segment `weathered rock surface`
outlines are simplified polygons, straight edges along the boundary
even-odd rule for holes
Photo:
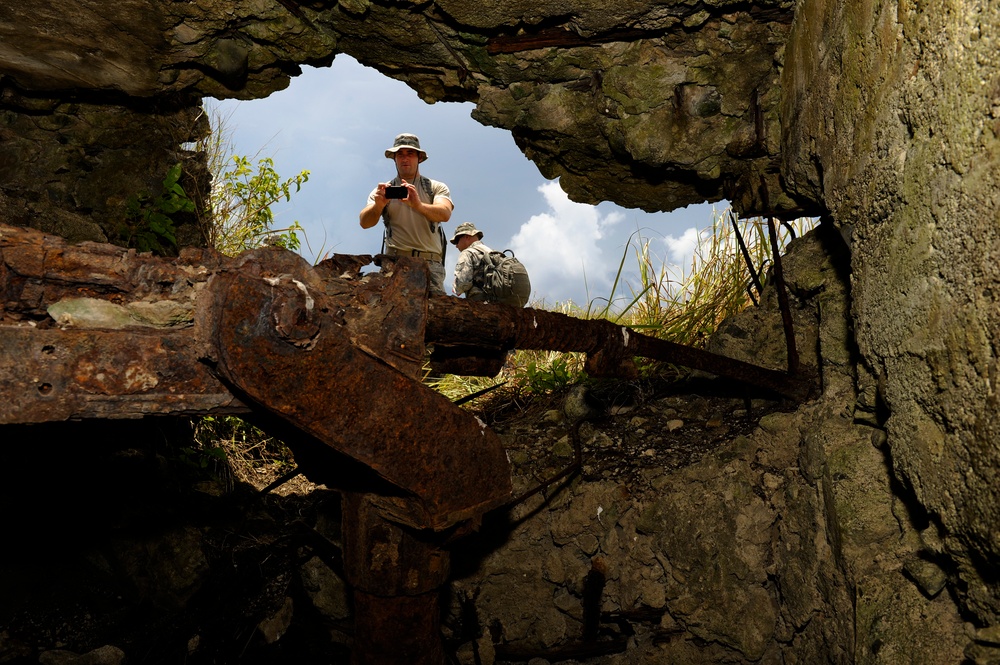
[[[208,132],[208,121],[201,109],[190,104],[172,108],[173,104],[68,102],[30,98],[8,89],[0,101],[0,213],[7,224],[28,226],[72,240],[124,243],[128,240],[128,203],[159,194],[170,166],[182,164],[185,189],[198,202],[208,193],[208,175],[203,158],[181,144],[195,141]],[[190,221],[178,228],[179,245],[204,245],[203,235],[196,223]]]
[[[256,98],[283,88],[303,63],[323,65],[342,52],[410,84],[425,101],[468,100],[477,102],[475,117],[481,122],[510,130],[520,147],[548,178],[558,177],[573,199],[594,202],[611,198],[625,206],[657,211],[727,198],[746,210],[762,208],[761,183],[767,187],[769,206],[794,214],[821,209],[814,202],[787,198],[778,173],[781,55],[793,15],[791,3],[777,2],[736,10],[716,2],[697,9],[680,3],[657,7],[641,1],[624,4],[543,2],[526,9],[515,5],[451,2],[422,10],[375,3],[151,3],[134,0],[112,19],[95,3],[83,3],[68,13],[45,1],[38,12],[12,6],[0,64],[6,86],[5,103],[16,114],[35,111],[36,98],[75,94],[115,104],[124,96],[190,106],[201,96]],[[58,124],[75,124],[75,109],[46,109]],[[17,93],[30,90],[30,100]]]
[[[866,423],[850,362],[852,338],[843,334],[847,284],[827,249],[835,250],[840,238],[829,230],[792,242],[785,263],[804,364],[823,367],[823,396],[794,410],[766,400],[753,400],[749,412],[739,395],[720,396],[711,383],[691,385],[692,395],[653,399],[617,416],[591,417],[578,431],[585,453],[583,475],[544,500],[536,497],[513,511],[501,547],[489,553],[476,570],[455,582],[456,597],[472,604],[504,642],[497,646],[498,656],[529,653],[551,657],[568,644],[582,645],[587,603],[599,602],[603,631],[595,644],[614,642],[615,626],[629,625],[634,633],[629,648],[600,662],[754,663],[761,662],[839,663],[960,662],[967,642],[961,616],[948,598],[927,591],[913,576],[926,522],[913,495],[894,489],[891,462],[877,429]],[[773,286],[765,291],[764,304],[729,320],[711,346],[734,357],[749,356],[767,366],[781,366],[786,355]],[[537,476],[537,457],[568,460],[557,439],[572,425],[518,422],[497,425],[517,462]],[[606,579],[602,596],[588,599],[586,579],[597,568]],[[672,432],[666,424],[675,419],[684,424]]]
[[[962,578],[961,601],[978,623],[995,624],[1000,618],[1000,589],[992,572],[1000,555],[997,461],[997,381],[1000,320],[997,291],[1000,238],[997,227],[1000,117],[997,38],[1000,20],[996,12],[978,13],[972,6],[879,4],[862,13],[854,6],[820,2],[805,4],[790,33],[783,76],[786,175],[798,190],[824,199],[833,219],[852,237],[852,315],[859,352],[875,378],[887,415],[888,446],[898,480],[917,496]]]

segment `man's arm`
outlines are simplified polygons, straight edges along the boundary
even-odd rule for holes
[[[454,281],[453,292],[457,295],[461,295],[469,291],[472,285],[474,270],[472,251],[465,249],[459,256],[454,273]]]
[[[388,203],[388,199],[384,197],[386,183],[379,183],[374,193],[374,199],[370,199],[369,204],[362,209],[359,216],[359,220],[362,228],[367,229],[376,225],[379,221],[384,208]]]
[[[379,222],[382,212],[385,205],[379,205],[378,202],[373,202],[361,210],[359,217],[361,227],[365,229],[371,228]]]
[[[454,207],[452,201],[447,198],[439,197],[435,202],[430,204],[424,203],[420,200],[415,188],[410,186],[409,196],[403,201],[417,212],[426,218],[430,222],[438,223],[447,222],[450,218]]]

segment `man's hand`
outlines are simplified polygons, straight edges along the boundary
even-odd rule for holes
[[[378,183],[375,195],[375,205],[381,210],[389,201],[385,195],[385,190],[391,183]]]
[[[416,209],[419,213],[421,202],[417,189],[413,184],[401,179],[401,185],[407,188],[407,196],[403,199],[400,200],[410,207]]]
[[[450,219],[453,208],[452,202],[448,199],[443,199],[438,203],[427,204],[421,201],[416,186],[400,178],[402,186],[407,187],[407,197],[399,200],[423,216],[429,221],[437,223],[446,222]],[[378,183],[375,194],[374,201],[362,210],[359,217],[362,228],[371,228],[377,224],[384,208],[389,204],[390,200],[385,197],[385,189],[390,183]]]
[[[359,219],[361,227],[367,229],[376,225],[380,219],[383,209],[388,205],[389,201],[385,195],[385,189],[390,183],[378,183],[375,192],[374,201],[360,211]]]

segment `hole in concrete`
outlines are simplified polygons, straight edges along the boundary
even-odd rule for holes
[[[340,54],[330,68],[306,68],[286,89],[254,102],[205,100],[212,114],[224,118],[237,154],[274,158],[275,168],[284,180],[308,168],[311,178],[290,200],[274,206],[278,229],[298,219],[305,231],[301,252],[310,261],[329,253],[374,254],[381,250],[383,226],[361,230],[357,217],[374,185],[396,175],[392,163],[383,156],[398,132],[416,133],[429,157],[421,166],[421,174],[448,184],[456,207],[445,232],[468,220],[484,231],[484,242],[495,249],[511,248],[530,270],[534,298],[550,303],[572,301],[579,305],[608,298],[624,255],[624,273],[613,296],[622,306],[632,298],[629,289],[642,290],[635,257],[639,239],[650,239],[650,256],[679,268],[690,266],[698,231],[712,225],[714,208],[720,216],[729,206],[727,202],[698,204],[669,213],[650,213],[622,208],[606,201],[595,207],[571,202],[556,181],[547,181],[517,147],[508,131],[482,125],[471,117],[474,103],[424,103],[410,87]],[[449,245],[445,262],[447,291],[451,289],[458,250]]]

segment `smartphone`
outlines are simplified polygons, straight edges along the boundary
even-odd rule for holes
[[[385,197],[388,199],[405,199],[408,195],[408,189],[404,186],[386,186],[385,191]]]

